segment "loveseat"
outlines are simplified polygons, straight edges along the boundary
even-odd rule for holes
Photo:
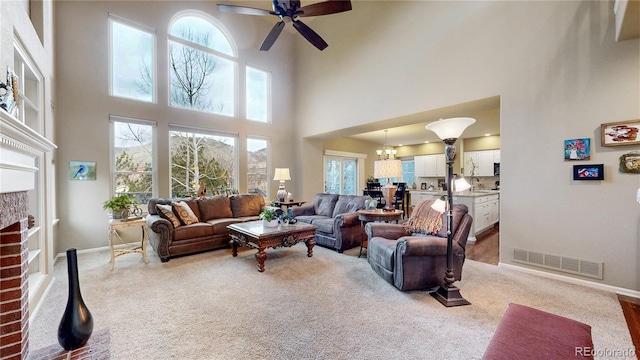
[[[307,206],[295,207],[289,209],[292,216],[298,221],[315,225],[318,227],[315,233],[315,242],[320,245],[334,249],[341,253],[346,250],[360,245],[363,235],[356,211],[365,208],[365,201],[368,197],[353,195],[343,195],[323,193],[319,193],[314,196],[312,204]]]
[[[260,213],[265,206],[264,197],[258,194],[239,194],[229,196],[219,195],[208,198],[151,198],[148,204],[147,224],[150,230],[149,243],[158,254],[162,262],[166,262],[173,257],[221,248],[229,246],[230,237],[226,226],[234,223],[258,220]]]

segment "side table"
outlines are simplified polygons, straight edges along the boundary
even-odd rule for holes
[[[146,244],[148,241],[148,234],[149,230],[146,222],[146,218],[139,218],[141,219],[129,220],[110,220],[109,225],[109,245],[111,253],[111,270],[114,270],[115,258],[122,255],[132,253],[142,253],[144,263],[149,263],[146,254]],[[127,245],[122,239],[118,233],[119,229],[129,228],[130,227],[141,227],[142,233],[142,238],[140,246],[130,247],[131,246],[116,249],[114,241],[116,237],[120,243],[119,245]]]
[[[358,257],[361,257],[364,246],[365,237],[364,235],[364,224],[367,222],[382,221],[387,222],[396,220],[396,224],[401,219],[404,213],[402,210],[386,211],[381,210],[383,209],[374,209],[372,210],[358,210],[357,212],[361,227],[361,243],[360,252]]]
[[[293,206],[300,206],[307,202],[303,201],[283,201],[285,202],[277,201],[272,201],[272,204],[276,206],[283,207],[284,205],[285,209],[287,209]]]

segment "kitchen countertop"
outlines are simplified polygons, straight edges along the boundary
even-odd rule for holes
[[[498,190],[481,189],[481,190],[470,191],[454,192],[452,196],[465,197],[477,197],[498,194],[501,192]],[[420,194],[441,196],[447,194],[447,191],[432,190],[410,189],[409,190],[410,193],[415,193]]]

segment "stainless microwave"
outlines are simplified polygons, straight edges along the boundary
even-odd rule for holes
[[[500,163],[494,163],[494,176],[499,176],[500,174]]]

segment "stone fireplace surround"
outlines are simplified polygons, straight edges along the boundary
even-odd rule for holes
[[[24,359],[28,355],[29,313],[28,235],[27,220],[29,203],[27,191],[35,189],[36,177],[38,171],[36,159],[57,148],[52,142],[0,109],[0,360]]]

